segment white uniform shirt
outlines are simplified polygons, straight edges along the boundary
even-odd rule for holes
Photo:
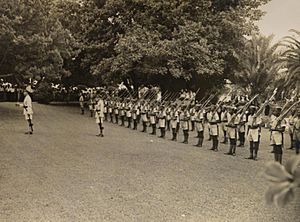
[[[103,118],[104,116],[104,102],[101,98],[96,105],[95,108],[96,112],[95,114],[95,118]]]
[[[30,96],[28,95],[26,95],[23,102],[24,112],[23,110],[24,115],[32,115],[33,113],[32,104],[32,100]]]

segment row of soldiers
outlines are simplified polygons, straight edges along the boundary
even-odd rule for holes
[[[179,130],[182,130],[184,138],[182,142],[188,144],[191,131],[196,131],[198,140],[195,146],[202,147],[204,139],[204,130],[208,130],[209,138],[212,142],[212,150],[218,152],[219,139],[223,133],[223,139],[222,143],[229,144],[229,151],[224,154],[236,156],[236,146],[244,146],[247,137],[249,144],[250,155],[247,159],[257,160],[261,134],[262,132],[261,128],[263,124],[262,118],[262,114],[265,108],[274,98],[276,91],[274,91],[273,95],[258,107],[253,105],[258,96],[258,94],[246,103],[234,105],[220,100],[215,106],[210,104],[215,95],[211,95],[204,101],[198,103],[194,101],[185,99],[181,100],[178,99],[170,101],[159,101],[149,98],[130,99],[111,96],[107,93],[102,93],[95,97],[91,97],[89,101],[89,108],[92,116],[96,115],[96,123],[99,124],[100,130],[99,136],[103,136],[103,121],[108,121],[134,130],[138,130],[138,124],[142,125],[142,132],[146,132],[150,129],[152,135],[156,135],[159,128],[160,131],[160,138],[165,138],[167,130],[172,133],[172,141],[177,141]],[[289,114],[289,128],[292,144],[295,145],[296,153],[299,154],[300,144],[300,110],[296,108],[300,101],[290,101],[283,107],[275,107],[269,124],[271,144],[273,147],[274,159],[281,163],[282,161],[283,135],[287,124],[285,120]]]

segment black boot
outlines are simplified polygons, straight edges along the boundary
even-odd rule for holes
[[[167,130],[170,131],[171,130],[170,127],[170,120],[167,120]]]
[[[160,128],[160,132],[162,134],[158,137],[163,138],[163,128]]]
[[[191,123],[192,127],[191,131],[194,131],[195,129],[195,122],[193,120]]]
[[[282,154],[278,154],[278,161],[281,165],[282,163]]]
[[[224,140],[220,143],[227,144],[228,138],[227,140],[227,135],[226,131],[223,132],[224,136]]]
[[[163,133],[162,138],[164,139],[166,134],[166,130],[167,129],[163,128]]]
[[[146,122],[143,122],[143,127],[142,132],[146,132],[147,130],[147,126]]]
[[[187,130],[186,132],[186,144],[188,144],[189,136],[189,132]]]
[[[232,151],[232,155],[235,156],[236,156],[236,145],[233,145]]]
[[[128,123],[127,128],[131,128],[131,118],[128,118]]]
[[[155,135],[156,135],[156,125],[154,124],[152,124],[152,133],[150,134]]]
[[[181,143],[188,144],[188,139],[186,131],[185,130],[183,131],[184,141]]]
[[[218,142],[219,142],[217,138],[215,138],[215,144],[214,151],[217,152],[218,150]]]
[[[226,153],[224,154],[228,155],[232,155],[233,153],[233,145],[230,145],[229,147],[229,151]]]
[[[259,147],[259,142],[254,142],[254,153],[253,160],[257,160],[258,153]]]
[[[212,148],[209,150],[214,150],[215,148],[215,141],[212,137],[211,139],[211,135],[209,140],[213,141],[212,142]]]
[[[177,138],[175,137],[177,137],[176,128],[173,129],[172,127],[172,139],[170,140],[175,141],[176,141]]]
[[[198,139],[198,143],[194,146],[198,147],[202,147],[203,142],[203,138],[199,137]]]
[[[254,149],[253,141],[250,141],[250,156],[246,159],[253,159],[254,157],[253,153]]]
[[[138,123],[136,119],[134,122],[134,130],[137,130],[137,127]]]
[[[175,132],[173,132],[173,136],[172,141],[177,141],[177,133]]]

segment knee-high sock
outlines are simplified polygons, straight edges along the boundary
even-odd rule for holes
[[[252,141],[250,141],[250,157],[253,157],[254,146],[254,142]]]
[[[103,134],[103,129],[104,129],[102,125],[102,123],[97,124],[99,125],[100,134]]]
[[[259,148],[259,142],[254,142],[254,153],[255,157],[257,157]]]
[[[28,121],[30,131],[33,132],[33,127],[32,120],[30,118]]]

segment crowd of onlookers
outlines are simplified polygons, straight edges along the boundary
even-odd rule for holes
[[[0,81],[0,101],[8,101],[13,102],[20,101],[22,96],[22,89],[16,85],[11,84],[13,83],[5,82],[2,78]]]

